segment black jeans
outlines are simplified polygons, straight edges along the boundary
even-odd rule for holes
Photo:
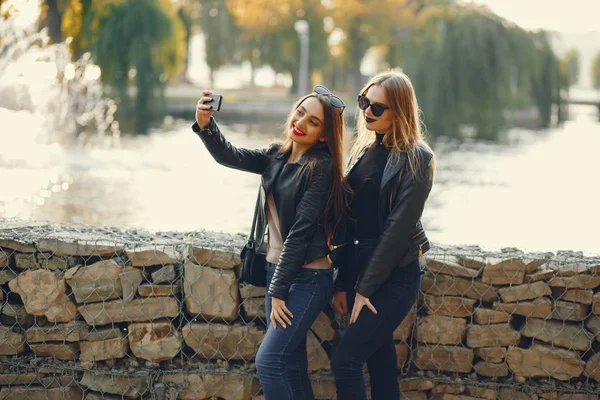
[[[373,314],[367,307],[363,307],[356,322],[347,328],[335,350],[332,360],[332,370],[336,380],[337,396],[338,400],[367,400],[366,387],[363,372],[363,366],[366,361],[369,370],[372,400],[396,400],[400,398],[397,368],[397,358],[392,334],[404,319],[417,299],[422,277],[418,258],[405,266],[397,268],[370,300],[377,311],[377,315]],[[349,312],[354,301],[353,297],[348,299]]]

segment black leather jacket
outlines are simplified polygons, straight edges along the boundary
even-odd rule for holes
[[[338,248],[332,256],[339,271],[336,281],[336,290],[349,291],[353,289],[367,298],[371,297],[387,279],[395,268],[405,266],[430,249],[430,245],[420,220],[426,200],[432,187],[433,179],[433,171],[430,164],[434,154],[423,148],[421,150],[419,172],[416,179],[409,167],[406,153],[402,153],[397,157],[389,157],[382,176],[378,208],[380,235],[369,262],[358,274],[358,278],[354,281],[355,275],[343,268],[351,264],[349,257],[353,257],[352,246],[354,239],[349,232],[336,233],[336,237],[345,236],[345,244]],[[336,239],[335,244],[342,240]]]
[[[303,265],[328,255],[329,249],[325,232],[322,222],[322,218],[333,184],[331,169],[333,162],[326,144],[319,143],[304,154],[293,164],[286,168],[297,168],[294,180],[278,183],[281,187],[280,201],[282,209],[278,209],[283,247],[280,260],[268,290],[271,296],[284,300],[297,273]],[[265,234],[267,225],[266,210],[266,202],[267,196],[276,180],[281,169],[286,163],[289,154],[278,154],[278,145],[260,149],[252,149],[236,148],[224,138],[212,117],[209,124],[203,131],[195,122],[192,128],[202,140],[209,152],[218,163],[225,166],[262,175],[259,198],[260,202],[256,231],[256,245],[259,252],[264,254],[266,250]],[[308,157],[316,157],[317,161],[311,174],[310,168],[304,168]]]

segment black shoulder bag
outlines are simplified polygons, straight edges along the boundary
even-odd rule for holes
[[[266,287],[266,256],[257,253],[256,242],[254,237],[260,203],[260,187],[259,189],[252,224],[248,240],[244,246],[240,254],[242,264],[241,267],[241,275],[240,280],[245,283],[260,287]]]

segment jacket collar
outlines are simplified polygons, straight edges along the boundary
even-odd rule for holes
[[[386,184],[395,176],[399,173],[406,163],[407,157],[405,152],[401,152],[396,156],[391,154],[388,157],[384,170],[381,182],[380,191],[382,191]]]
[[[396,175],[397,175],[404,166],[406,162],[406,152],[401,152],[398,156],[394,156],[388,155],[381,182],[380,191],[382,191],[386,184]],[[369,146],[365,146],[361,151],[354,162],[349,165],[346,170],[346,177],[352,169],[360,160],[366,152]]]
[[[306,152],[301,155],[295,163],[296,164],[300,165],[304,165],[306,162],[306,153],[308,152],[312,153],[317,152],[329,152],[327,143],[317,143],[311,148]],[[282,160],[286,161],[289,156],[290,152],[286,152],[288,153],[278,154],[275,158],[278,160]]]

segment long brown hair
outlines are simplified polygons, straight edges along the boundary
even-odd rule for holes
[[[384,136],[384,143],[390,150],[390,156],[395,157],[399,156],[401,152],[406,152],[411,171],[416,174],[419,168],[422,147],[432,154],[434,153],[424,139],[421,113],[413,86],[408,76],[401,72],[389,70],[378,74],[369,80],[360,93],[364,95],[372,85],[377,85],[383,88],[387,97],[389,110],[394,116],[391,133]],[[351,150],[350,164],[356,159],[364,147],[368,145],[375,140],[375,135],[366,128],[364,111],[360,110],[357,126],[357,137]],[[431,159],[431,167],[433,170],[435,163],[435,158]]]
[[[315,93],[311,93],[300,98],[293,106],[286,122],[284,132],[286,137],[278,151],[279,154],[287,154],[292,150],[293,141],[289,136],[293,116],[297,109],[306,99],[313,97],[319,100],[323,108],[324,114],[323,132],[328,150],[333,160],[332,170],[323,172],[333,175],[333,183],[322,220],[329,243],[337,224],[341,221],[346,212],[347,206],[347,195],[350,191],[343,173],[343,164],[344,116],[340,109],[331,105],[329,96]],[[317,157],[311,150],[322,143],[318,142],[303,154],[306,159],[305,168],[309,168],[311,178],[317,162]]]

